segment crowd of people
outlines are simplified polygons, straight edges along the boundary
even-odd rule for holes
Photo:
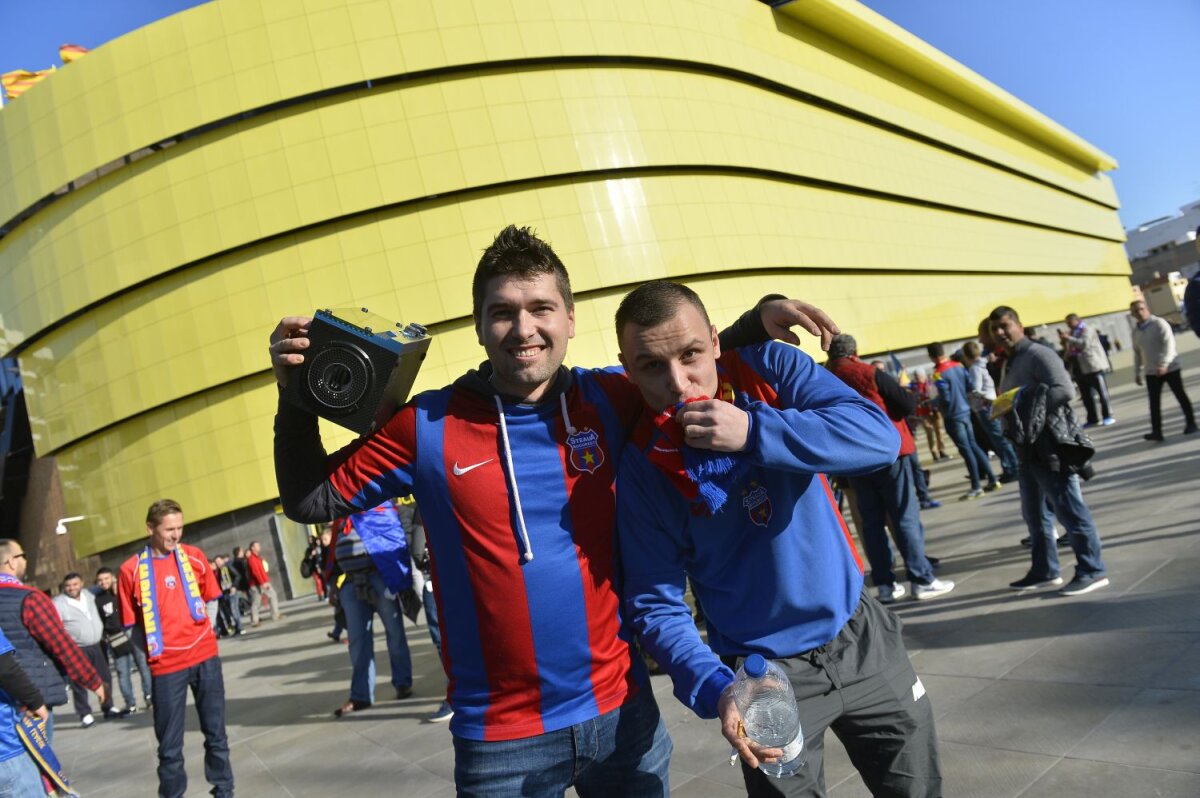
[[[376,702],[373,619],[383,624],[395,699],[412,696],[413,671],[403,619],[423,610],[446,673],[446,700],[429,721],[449,721],[459,795],[665,795],[672,745],[649,683],[643,651],[671,678],[676,698],[702,718],[713,718],[739,757],[748,796],[823,795],[823,734],[832,728],[872,793],[910,796],[943,794],[933,709],[887,603],[943,598],[956,588],[926,552],[921,509],[936,509],[917,451],[916,432],[923,427],[933,458],[948,459],[943,430],[966,468],[965,502],[1016,481],[1030,549],[1029,569],[1009,586],[1017,592],[1056,587],[1067,597],[1108,586],[1100,535],[1080,490],[1094,449],[1084,429],[1114,423],[1096,331],[1072,314],[1057,350],[1028,336],[1016,309],[1000,305],[979,323],[979,338],[948,354],[941,341],[928,345],[929,367],[907,378],[859,359],[856,342],[813,305],[770,294],[720,333],[696,293],[674,282],[647,282],[624,297],[614,319],[621,366],[595,369],[563,366],[576,323],[569,276],[557,253],[528,229],[509,226],[486,249],[473,279],[473,319],[487,360],[443,389],[420,393],[381,428],[330,456],[323,447],[315,415],[281,400],[275,420],[275,455],[280,500],[289,518],[321,526],[304,554],[302,572],[335,610],[330,639],[346,637],[353,675],[337,718],[369,710]],[[186,693],[192,693],[205,743],[205,776],[215,795],[233,795],[218,637],[242,634],[244,593],[252,627],[264,612],[282,618],[259,543],[211,558],[183,542],[183,508],[164,499],[147,510],[147,546],[114,572],[101,568],[90,591],[79,574],[68,574],[56,600],[23,584],[25,555],[17,541],[0,541],[0,709],[53,729],[45,708],[65,704],[68,681],[83,726],[94,724],[88,693],[96,693],[104,718],[139,711],[132,675],[138,669],[144,702],[154,710],[160,796],[186,794],[182,749]],[[736,669],[750,653],[778,661],[794,686],[809,765],[786,779],[769,779],[757,766],[784,753],[746,738],[731,688]],[[1164,439],[1159,398],[1165,383],[1180,401],[1188,434],[1196,429],[1172,338],[1136,301],[1131,308],[1138,379],[1147,381],[1153,440]],[[284,317],[270,337],[271,362],[279,385],[286,385],[308,350],[308,317]],[[12,754],[28,746],[0,727],[0,767],[44,791],[55,775]],[[820,338],[829,358],[821,365],[795,347],[797,323]],[[1075,573],[1064,585],[1056,523],[1075,557]],[[849,499],[866,568],[839,504],[839,487]],[[115,668],[126,707],[113,705],[110,672]],[[900,553],[908,585],[897,577],[892,546]],[[1075,381],[1087,416],[1075,421]],[[702,609],[703,636],[686,597]]]
[[[184,796],[188,787],[182,752],[187,693],[191,691],[205,739],[205,772],[217,795],[233,795],[233,779],[224,724],[225,699],[216,638],[242,635],[242,615],[248,612],[255,627],[261,606],[268,606],[275,619],[281,619],[259,542],[208,559],[197,547],[182,544],[183,508],[166,498],[151,505],[147,513],[148,542],[142,551],[123,562],[117,574],[109,567],[99,568],[90,587],[76,571],[65,575],[55,598],[25,583],[27,557],[18,540],[0,539],[0,675],[5,672],[5,654],[12,655],[8,669],[18,671],[14,682],[0,681],[0,779],[13,798],[38,798],[69,788],[53,754],[53,708],[67,704],[68,688],[81,728],[93,728],[98,716],[113,721],[150,709],[158,742],[159,795]],[[115,669],[124,707],[115,706],[111,675]],[[98,698],[99,714],[90,708],[90,692]],[[39,725],[21,731],[22,718]]]

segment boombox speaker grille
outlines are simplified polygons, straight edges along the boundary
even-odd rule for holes
[[[370,359],[365,352],[356,346],[342,342],[332,342],[314,355],[307,365],[307,381],[313,399],[331,413],[348,413],[359,409],[359,402],[371,391],[374,381],[374,371]]]

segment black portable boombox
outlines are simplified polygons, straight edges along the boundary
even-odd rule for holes
[[[285,400],[309,410],[317,415],[361,434],[383,425],[406,400],[430,345],[430,336],[423,326],[413,323],[406,325],[389,321],[365,308],[347,310],[317,310],[309,327],[310,348],[304,353],[305,361],[289,379],[282,393]]]

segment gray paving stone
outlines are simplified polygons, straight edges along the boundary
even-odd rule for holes
[[[1147,689],[1109,715],[1089,736],[1071,749],[1070,754],[1075,757],[1200,774],[1200,694],[1192,690]]]
[[[944,741],[1058,756],[1065,755],[1117,709],[1131,701],[1138,692],[1135,688],[1107,687],[1061,683],[1024,682],[1005,678],[963,702],[938,720],[939,738]]]
[[[1140,767],[1119,765],[1106,762],[1068,758],[1057,763],[1022,794],[1022,798],[1093,798],[1097,796],[1137,796],[1141,798],[1193,798],[1200,795],[1200,775]]]

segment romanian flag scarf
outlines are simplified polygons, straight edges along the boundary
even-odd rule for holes
[[[146,642],[148,659],[152,661],[163,654],[163,639],[153,562],[152,550],[148,545],[139,556],[137,576],[140,592],[140,599]],[[188,557],[183,554],[181,547],[177,546],[174,551],[179,573],[183,580],[189,610],[194,620],[198,622],[207,619],[205,604]]]
[[[730,491],[751,464],[743,452],[724,452],[692,447],[686,444],[683,429],[674,417],[688,403],[706,400],[710,397],[702,396],[669,407],[653,418],[652,423],[657,434],[656,439],[647,454],[649,460],[665,474],[688,500],[701,499],[711,514],[721,509],[727,500]],[[730,383],[722,381],[720,399],[729,402],[746,411],[750,398],[744,394],[735,395]]]

